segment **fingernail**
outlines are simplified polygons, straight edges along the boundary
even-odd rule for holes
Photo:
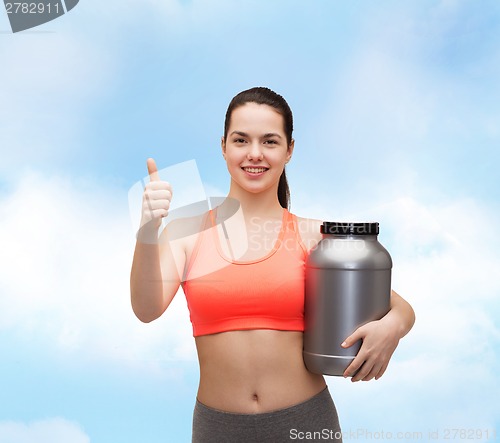
[[[345,340],[341,345],[343,347],[345,347],[347,344]]]

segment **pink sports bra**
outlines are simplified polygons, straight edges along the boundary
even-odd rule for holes
[[[272,250],[261,258],[249,261],[232,260],[226,257],[221,248],[212,210],[208,214],[204,221],[204,229],[200,232],[187,268],[183,289],[186,297],[193,329],[193,336],[198,336],[234,330],[267,329],[298,331],[304,331],[304,269],[307,251],[300,238],[296,216],[284,209],[280,232]],[[209,218],[211,225],[206,225]]]

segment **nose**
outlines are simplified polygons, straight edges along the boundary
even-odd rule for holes
[[[259,143],[252,143],[249,147],[249,149],[247,155],[247,159],[250,160],[262,160],[263,158],[263,153]]]

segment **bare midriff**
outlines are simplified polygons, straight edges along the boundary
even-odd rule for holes
[[[303,333],[299,331],[282,331],[266,329],[232,331],[195,337],[200,367],[200,383],[197,395],[197,400],[209,407],[229,412],[242,413],[261,413],[289,407],[307,400],[323,390],[326,386],[323,376],[309,372],[305,366],[302,355],[303,343]]]

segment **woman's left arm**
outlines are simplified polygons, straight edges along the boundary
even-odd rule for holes
[[[357,355],[344,373],[344,377],[352,377],[351,381],[354,382],[362,380],[367,381],[374,378],[377,380],[382,376],[387,368],[390,359],[398,344],[400,339],[406,335],[411,329],[415,321],[415,314],[410,304],[394,291],[391,291],[391,308],[387,314],[380,320],[370,322],[360,327],[342,343],[342,347],[347,348],[351,346],[362,338],[362,345]]]

